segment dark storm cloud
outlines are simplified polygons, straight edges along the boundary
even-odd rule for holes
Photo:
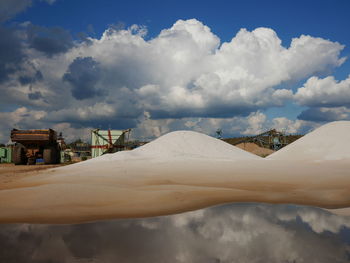
[[[253,105],[239,105],[235,106],[222,104],[220,105],[215,105],[211,106],[209,105],[204,108],[191,108],[187,107],[172,109],[160,109],[158,110],[146,109],[150,112],[152,119],[161,119],[174,118],[172,119],[185,118],[197,117],[206,118],[229,118],[239,116],[247,117],[251,112],[257,111],[259,109],[263,109],[263,107],[257,107]]]
[[[60,27],[55,27],[49,28],[30,24],[27,29],[27,33],[28,43],[30,47],[42,52],[46,55],[50,57],[54,56],[54,55],[67,52],[67,51],[74,46],[72,37],[68,31]]]
[[[69,66],[68,71],[63,75],[63,80],[69,82],[72,86],[72,94],[76,99],[81,100],[91,98],[102,94],[101,91],[96,88],[96,84],[100,78],[101,71],[97,62],[91,57],[77,57]]]
[[[22,11],[23,11],[28,7],[31,5],[32,1],[30,0],[1,0],[0,3],[0,22],[6,21]]]
[[[98,118],[98,117],[87,120],[71,119],[67,118],[67,121],[71,123],[72,127],[77,128],[89,127],[93,127],[101,129],[108,129],[112,127],[114,128],[112,129],[122,129],[120,130],[126,129],[133,128],[137,125],[137,120],[129,118],[120,118],[111,116],[109,117],[102,117]]]
[[[20,65],[24,58],[24,54],[22,50],[22,46],[21,41],[15,29],[11,28],[5,28],[0,25],[0,83],[7,80],[9,78],[9,74],[13,73],[19,69]]]
[[[87,45],[91,45],[93,43],[91,39],[89,39],[89,35],[87,33],[83,32],[80,32],[76,35],[77,37],[81,42],[85,42]]]
[[[30,75],[30,74],[19,76],[18,80],[22,85],[26,85],[29,84],[34,83],[43,79],[43,76],[41,72],[37,70],[34,74]]]
[[[35,91],[37,92],[30,93],[28,94],[28,98],[31,100],[37,100],[43,98],[42,94],[40,93],[42,92]]]
[[[317,121],[321,122],[326,121],[332,121],[334,120],[334,116],[330,116],[321,112],[318,108],[310,108],[308,109],[303,111],[296,117],[299,119],[309,121]]]
[[[303,120],[310,121],[323,122],[327,122],[343,120],[350,120],[350,109],[344,108],[346,107],[342,107],[340,108],[310,108],[306,110],[305,110],[299,114],[297,118]]]
[[[14,17],[17,14],[23,11],[32,5],[32,0],[1,0],[0,3],[0,22],[3,22]],[[46,2],[49,4],[53,4],[56,0],[40,0]]]
[[[172,262],[191,262],[195,263],[210,262],[267,262],[271,263],[290,262],[317,262],[321,263],[336,262],[348,262],[349,219],[335,216],[316,208],[288,206],[279,206],[255,204],[237,204],[220,206],[171,216],[142,219],[119,220],[75,225],[3,225],[0,229],[0,242],[2,246],[0,253],[0,261],[8,263],[14,262],[18,263],[45,262],[57,263],[80,262],[108,263],[117,262]]]

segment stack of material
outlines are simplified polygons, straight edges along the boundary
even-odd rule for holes
[[[215,138],[199,133],[191,131],[177,131],[169,133],[138,149],[134,150],[134,153],[142,154],[145,156],[151,156],[154,158],[172,158],[200,158],[219,159],[242,160],[249,160],[260,159],[256,156]]]
[[[105,219],[155,216],[183,212],[223,203],[234,202],[256,202],[309,205],[327,208],[343,208],[350,207],[350,122],[336,122],[324,126],[266,158],[262,158],[219,140],[200,133],[181,131],[167,134],[150,143],[132,151],[127,151],[104,155],[91,160],[46,171],[24,179],[0,191],[0,223],[34,222],[39,223],[75,223]]]
[[[132,161],[130,160],[137,161],[149,160],[153,162],[171,162],[179,160],[193,161],[196,160],[206,161],[217,160],[228,160],[232,161],[247,160],[260,160],[260,157],[217,139],[203,134],[191,131],[176,131],[164,135],[151,142],[131,151],[119,152],[116,154],[107,154],[93,159],[88,162],[83,162],[76,165],[87,166],[94,164],[108,163],[113,164],[112,161]],[[70,170],[73,167],[69,167]]]
[[[331,160],[348,160],[350,163],[350,121],[338,121],[336,122],[328,123],[304,136],[291,144],[269,156],[268,159],[275,160],[308,160],[312,161]]]

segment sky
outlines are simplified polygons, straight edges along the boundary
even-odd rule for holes
[[[305,133],[327,122],[341,120],[350,120],[350,48],[349,19],[350,2],[346,0],[298,1],[197,1],[136,1],[0,0],[0,136],[0,142],[7,143],[11,128],[29,129],[52,128],[62,133],[68,142],[79,138],[89,140],[91,128],[132,129],[132,137],[141,140],[151,139],[174,130],[192,130],[212,135],[220,128],[223,132],[223,137],[254,135],[273,128],[289,133]]]

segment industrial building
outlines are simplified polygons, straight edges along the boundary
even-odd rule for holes
[[[131,129],[123,130],[110,130],[112,129],[105,130],[95,129],[91,131],[91,154],[92,158],[98,157],[105,153],[113,153],[119,151],[125,150],[127,142],[128,142]]]

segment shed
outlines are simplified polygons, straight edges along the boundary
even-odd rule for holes
[[[127,139],[128,141],[128,136],[130,132],[130,129],[126,130],[109,130],[111,129],[105,130],[95,129],[91,131],[91,154],[92,158],[94,158],[100,156],[105,153],[111,153],[124,150],[125,148],[125,143]]]
[[[0,147],[0,163],[11,163],[12,161],[12,147],[10,146],[6,147]]]

